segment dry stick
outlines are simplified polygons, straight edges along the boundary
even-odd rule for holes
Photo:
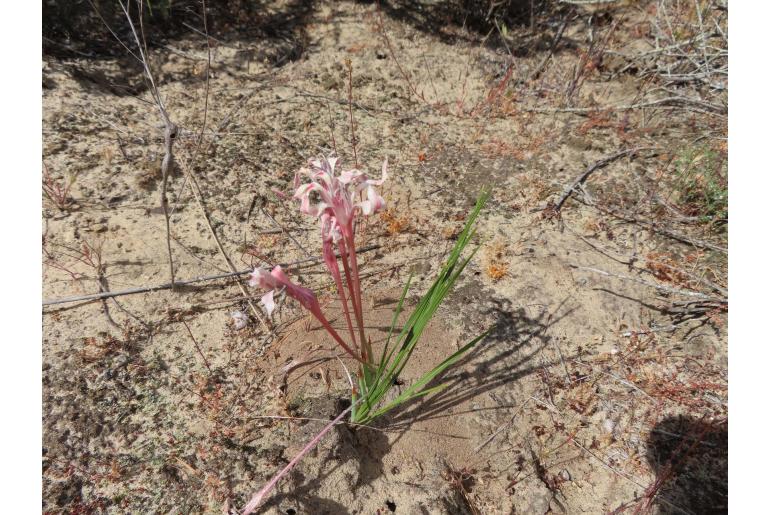
[[[357,154],[357,142],[355,132],[355,128],[352,107],[352,63],[350,59],[346,59],[346,64],[348,72],[348,106],[350,123],[351,141],[355,164],[356,168],[359,168],[359,164]]]
[[[42,306],[84,301],[88,301],[127,295],[134,294],[158,291],[172,288],[170,283],[166,283],[161,285],[146,287],[139,287],[113,292],[103,292],[95,294],[83,295],[51,300],[43,300]],[[252,272],[251,268],[243,270],[227,273],[205,276],[200,276],[189,280],[177,281],[175,285],[182,286],[191,285],[197,283],[233,277],[248,274]],[[284,268],[296,267],[296,265],[310,262],[313,263],[322,261],[321,257],[315,257],[286,263],[279,264]],[[357,249],[357,253],[362,253],[377,249],[381,247],[380,245],[371,245]],[[337,253],[338,258],[341,254]]]
[[[205,34],[204,35],[206,41],[207,51],[207,64],[206,71],[205,94],[203,120],[196,144],[195,151],[191,160],[193,166],[195,165],[196,159],[199,154],[203,136],[205,131],[208,115],[208,109],[210,89],[211,50],[207,27],[206,4],[205,0],[202,0],[203,22]]]
[[[361,399],[358,399],[332,421],[301,450],[294,458],[259,491],[255,494],[243,510],[242,515],[249,515],[260,505],[264,497],[275,487],[282,477],[286,475],[308,452],[314,448],[323,437],[329,431],[343,419]]]
[[[516,417],[523,408],[532,400],[528,398],[519,406],[511,417],[507,422],[503,424],[491,435],[483,442],[474,449],[474,452],[478,452],[484,447],[492,441],[498,434],[511,424],[513,423]]]
[[[306,256],[310,257],[311,255],[291,234],[291,233],[284,228],[278,221],[263,208],[260,208],[263,214],[269,218],[273,224],[277,226],[282,234],[289,238]]]
[[[572,233],[593,249],[616,262],[626,265],[640,272],[651,273],[650,269],[634,266],[634,260],[630,259],[626,260],[624,255],[615,253],[592,242],[567,225],[563,225]],[[660,262],[656,262],[656,266],[661,266],[673,271],[685,274],[698,284],[702,283],[725,297],[729,296],[728,295],[727,289],[716,284],[701,276],[687,270]]]
[[[600,211],[604,212],[630,223],[635,223],[647,227],[653,231],[676,240],[696,247],[707,248],[707,249],[727,254],[728,249],[711,243],[704,240],[694,238],[660,227],[653,222],[632,217],[611,209],[603,208],[598,205],[594,204],[594,207]]]
[[[376,115],[372,111],[380,112],[390,114],[396,116],[398,113],[394,111],[369,106],[365,106],[356,102],[350,102],[346,100],[308,92],[298,88],[293,88],[298,91],[296,96],[336,103],[340,105],[346,105],[354,107],[362,111],[370,117],[376,118]],[[290,97],[288,100],[296,97]]]
[[[165,219],[166,231],[166,242],[169,264],[170,279],[172,286],[172,291],[174,288],[175,276],[174,271],[173,258],[171,248],[170,217],[168,209],[167,190],[169,165],[174,162],[173,151],[173,141],[177,134],[177,128],[175,124],[169,120],[166,124],[164,132],[165,144],[165,153],[161,167],[162,176],[161,199],[161,205]]]
[[[611,377],[622,384],[631,388],[641,393],[646,396],[656,404],[659,402],[653,397],[645,391],[633,383],[611,373],[609,369],[604,371],[605,374]]]
[[[207,359],[203,353],[199,345],[187,323],[183,320],[181,320],[187,331],[196,348],[196,349],[203,360],[206,367],[209,371],[210,375],[213,376],[213,372],[209,363]]]
[[[125,48],[128,53],[138,61],[142,64],[142,61],[120,38],[112,29],[102,15],[100,11],[95,4],[93,0],[88,0],[90,4],[102,22],[115,39]]]
[[[146,79],[149,83],[149,88],[164,124],[164,157],[161,164],[162,182],[160,195],[161,205],[164,214],[166,229],[166,243],[169,262],[170,283],[173,291],[175,280],[173,258],[171,247],[170,218],[168,210],[167,189],[169,169],[174,164],[173,144],[178,132],[178,127],[171,120],[156,86],[152,72],[149,64],[146,43],[144,36],[142,16],[143,8],[142,0],[138,0],[140,29],[142,33],[141,40],[125,5],[119,0],[120,5],[127,19],[139,51]],[[145,44],[142,44],[143,39]]]
[[[640,150],[640,148],[636,148],[634,149],[627,149],[599,160],[591,166],[574,180],[564,191],[554,205],[554,210],[558,212],[564,203],[578,185],[582,184],[587,179],[590,174],[599,169],[604,167],[618,159],[625,156],[634,154]]]
[[[334,151],[335,155],[339,156],[337,148],[336,141],[334,133],[335,125],[334,127],[334,122],[331,111],[330,105],[327,102],[327,109],[329,117],[330,125],[330,133]]]
[[[572,442],[574,445],[588,454],[614,473],[636,485],[646,490],[648,487],[645,486],[632,476],[613,467],[607,463],[594,453],[573,439]],[[687,515],[694,515],[689,511],[684,509],[659,495],[657,499]]]
[[[613,467],[600,458],[594,453],[582,445],[574,439],[572,439],[572,443],[577,447],[581,449],[597,460],[606,467],[620,476],[638,486],[642,488],[646,488],[646,486],[642,484],[632,476],[629,475]]]
[[[376,7],[380,32],[385,40],[387,46],[390,54],[398,69],[401,75],[406,81],[410,91],[412,93],[419,99],[428,104],[423,95],[418,94],[417,90],[412,83],[409,77],[401,66],[396,56],[384,26],[380,10],[379,2],[377,2]]]
[[[690,105],[700,109],[692,109],[695,111],[707,114],[713,114],[721,116],[727,116],[727,108],[699,100],[685,97],[668,97],[662,99],[632,104],[601,107],[587,107],[583,108],[579,107],[555,108],[531,108],[523,107],[519,109],[524,112],[545,113],[549,114],[558,113],[565,113],[586,114],[600,110],[605,110],[609,111],[618,110],[630,110],[647,108],[652,107],[670,107],[675,108]]]
[[[569,265],[572,267],[581,270],[585,270],[609,277],[615,277],[624,280],[638,283],[670,294],[686,296],[715,302],[722,303],[726,303],[726,299],[716,298],[710,296],[702,293],[690,290],[677,289],[662,285],[653,283],[640,279],[619,274],[610,273],[599,269],[574,265]]]
[[[533,80],[537,80],[555,51],[556,48],[562,38],[565,29],[569,21],[571,13],[565,16],[565,17],[563,22],[559,28],[550,47],[549,51],[539,64],[532,74],[524,82],[529,82]]]

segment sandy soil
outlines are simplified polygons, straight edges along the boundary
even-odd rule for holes
[[[684,148],[706,146],[726,158],[726,117],[712,109],[666,105],[622,110],[609,108],[664,98],[620,56],[645,53],[655,2],[633,2],[596,14],[575,10],[551,56],[562,10],[533,33],[527,24],[507,27],[505,39],[442,18],[441,3],[424,6],[335,2],[296,5],[279,1],[248,22],[262,31],[288,10],[297,15],[271,38],[221,30],[212,34],[211,74],[207,89],[205,40],[193,31],[151,46],[152,63],[169,113],[181,129],[175,148],[179,162],[169,180],[174,271],[180,280],[229,271],[202,210],[237,269],[316,257],[321,247],[315,223],[272,192],[289,191],[295,171],[313,156],[335,152],[349,165],[353,164],[346,59],[351,60],[356,157],[376,177],[386,157],[392,174],[383,191],[390,210],[366,222],[360,244],[378,246],[361,254],[371,334],[382,335],[401,287],[410,273],[416,274],[409,306],[427,289],[483,184],[494,192],[479,224],[480,251],[437,316],[404,379],[405,384],[487,328],[491,335],[445,378],[453,387],[364,428],[340,426],[277,488],[264,513],[472,513],[726,513],[727,357],[726,308],[688,312],[685,290],[711,297],[726,286],[726,234],[683,211],[671,165]],[[239,508],[339,410],[350,388],[331,343],[292,300],[281,297],[268,332],[252,317],[246,329],[234,330],[231,313],[250,309],[233,278],[97,301],[72,302],[43,307],[44,432],[42,461],[44,513],[220,513]],[[70,57],[43,55],[43,161],[54,183],[73,182],[66,207],[43,199],[43,300],[167,283],[166,223],[159,203],[163,133],[138,67],[122,56]],[[556,214],[553,202],[589,165],[626,148],[642,148],[595,171]],[[334,312],[329,280],[319,265],[307,262],[290,270],[295,279],[320,290]],[[591,37],[605,45],[602,60],[593,60]],[[206,113],[202,144],[195,145]],[[197,201],[192,176],[204,197]]]

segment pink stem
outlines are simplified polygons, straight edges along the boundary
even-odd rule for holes
[[[344,289],[341,278],[339,267],[333,250],[330,243],[329,248],[324,250],[326,265],[334,279],[341,300],[346,321],[354,347],[358,348],[350,314],[347,298]]]
[[[350,250],[349,254],[351,259],[351,263],[353,286],[355,290],[358,303],[358,309],[360,320],[360,326],[362,343],[366,341],[364,335],[362,302],[359,271],[355,249],[355,244],[353,236],[351,234],[350,241]]]
[[[310,311],[316,318],[343,349],[359,362],[365,363],[344,341],[324,316],[319,307],[314,308]]]
[[[340,239],[339,246],[347,282],[359,331],[359,335],[362,349],[367,349],[363,323],[362,308],[360,296],[360,290],[357,286],[357,266],[351,269],[351,264],[348,263],[348,256],[351,256],[351,263],[355,263],[355,249],[351,246],[351,252],[348,252],[345,240],[349,240],[347,236],[343,234],[343,240]],[[364,358],[368,363],[372,358],[368,354]]]
[[[286,475],[309,451],[313,449],[324,436],[347,415],[354,406],[355,402],[332,421],[301,450],[293,459],[260,490],[256,493],[244,508],[242,515],[250,515],[261,503],[264,497],[275,487],[282,477]]]

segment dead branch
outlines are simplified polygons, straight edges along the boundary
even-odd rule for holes
[[[696,99],[686,97],[676,96],[631,104],[608,106],[585,107],[545,108],[536,108],[524,107],[520,108],[521,111],[526,112],[549,114],[561,113],[586,114],[602,110],[611,111],[634,110],[655,107],[684,108],[688,107],[693,111],[705,114],[712,114],[725,117],[727,116],[727,108],[722,106]]]
[[[179,129],[171,120],[155,82],[151,67],[149,62],[143,26],[143,5],[142,0],[138,0],[140,30],[142,34],[140,38],[127,8],[123,1],[119,0],[119,4],[125,15],[139,51],[140,59],[145,75],[145,79],[148,83],[148,88],[159,111],[160,116],[164,125],[164,155],[161,166],[162,178],[162,183],[160,195],[161,207],[164,214],[166,229],[166,242],[169,264],[170,284],[174,290],[175,274],[171,246],[170,217],[168,209],[167,190],[169,170],[173,168],[174,158],[173,145]]]
[[[642,273],[653,273],[648,269],[635,266],[637,259],[635,256],[628,256],[614,252],[607,248],[592,242],[579,233],[568,225],[562,225],[572,234],[592,248],[603,255],[619,263],[627,266]],[[655,266],[660,266],[672,271],[688,276],[693,282],[699,286],[702,284],[710,288],[721,295],[726,298],[728,295],[727,289],[707,279],[702,275],[698,275],[688,270],[665,263],[658,262]]]
[[[153,292],[172,288],[172,283],[166,283],[161,285],[146,287],[139,287],[113,292],[107,291],[95,294],[69,297],[51,300],[43,300],[42,306],[84,301],[89,301],[147,292]],[[213,275],[196,277],[188,280],[178,281],[174,284],[178,286],[185,286],[203,282],[245,275],[251,273],[252,269],[248,269]],[[279,264],[284,268],[303,268],[296,265],[309,264],[314,264],[323,260],[319,257],[312,257],[288,263]],[[382,246],[378,245],[370,245],[359,249],[358,248],[357,253],[363,253],[378,249]]]
[[[627,149],[616,153],[600,160],[590,166],[569,185],[563,192],[557,201],[554,203],[553,210],[558,213],[564,203],[574,190],[581,184],[595,171],[604,167],[618,159],[625,156],[634,154],[641,150],[639,147],[634,149]]]
[[[608,277],[614,277],[623,280],[638,283],[658,290],[669,294],[678,295],[721,303],[726,303],[727,299],[713,297],[703,293],[690,290],[672,288],[667,286],[650,282],[637,278],[624,275],[607,272],[599,269],[571,264],[572,268],[589,271],[595,273]]]
[[[630,223],[635,223],[646,227],[655,232],[673,239],[693,246],[707,249],[727,254],[728,249],[701,239],[694,238],[668,229],[663,228],[654,222],[631,216],[609,208],[605,208],[596,204],[590,204],[598,210],[616,217]]]
[[[558,29],[548,52],[525,82],[529,82],[538,79],[545,68],[548,62],[554,54],[556,49],[562,38],[563,34],[570,19],[571,13],[564,17],[564,20]]]

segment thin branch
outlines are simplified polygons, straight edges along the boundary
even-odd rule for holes
[[[604,167],[620,158],[628,155],[632,155],[638,152],[641,148],[636,148],[634,149],[627,149],[616,153],[600,160],[595,163],[588,168],[571,183],[563,192],[559,198],[555,203],[553,209],[557,212],[559,211],[564,203],[578,185],[582,184],[593,172]]]
[[[713,114],[721,116],[727,116],[727,108],[725,107],[699,100],[685,97],[668,97],[662,99],[631,104],[608,106],[587,107],[545,108],[533,108],[523,107],[520,111],[539,113],[565,113],[586,114],[601,110],[613,111],[618,110],[631,110],[648,108],[653,107],[662,107],[681,108],[689,106],[693,107],[693,111],[709,114]]]
[[[170,168],[173,169],[174,158],[173,145],[178,133],[178,126],[171,121],[155,82],[149,62],[143,26],[143,3],[138,0],[141,38],[137,32],[128,10],[122,0],[118,1],[126,17],[139,50],[146,79],[149,83],[149,88],[164,124],[164,155],[161,166],[162,178],[162,183],[160,195],[161,206],[164,215],[166,228],[166,243],[169,265],[170,284],[174,290],[175,276],[173,258],[171,247],[170,214],[168,208],[167,190],[169,173]]]
[[[187,323],[183,319],[182,322],[186,329],[190,337],[193,342],[195,347],[202,359],[211,376],[214,375],[211,367],[207,359],[203,353],[199,345]]]
[[[671,294],[680,295],[707,300],[712,300],[718,302],[722,302],[725,300],[712,297],[703,293],[690,290],[678,289],[662,285],[649,282],[638,278],[607,272],[599,269],[574,265],[569,265],[572,267],[580,270],[584,270],[599,274],[608,277],[613,277],[628,281],[634,282]]]
[[[711,250],[727,254],[728,250],[727,248],[714,244],[704,240],[693,238],[689,236],[660,227],[654,222],[649,221],[630,216],[612,209],[602,207],[597,204],[591,204],[597,209],[627,222],[631,223],[635,223],[646,227],[653,231],[678,241],[697,247],[705,248]]]
[[[351,142],[354,158],[356,168],[359,168],[359,163],[357,153],[357,140],[355,132],[355,125],[352,108],[353,97],[352,96],[352,63],[350,59],[346,59],[346,64],[348,72],[348,107],[350,124]]]
[[[172,288],[171,282],[159,285],[147,287],[139,287],[113,292],[103,292],[95,294],[69,297],[51,300],[43,300],[42,306],[84,301],[89,301],[134,294],[158,291]],[[175,283],[178,286],[185,286],[203,282],[245,275],[251,273],[252,269],[248,269],[207,276],[200,276],[192,279],[179,281]],[[296,265],[307,263],[314,264],[323,260],[319,257],[313,257],[292,262],[279,264],[284,268],[298,268]],[[363,253],[378,249],[382,246],[379,245],[371,245],[357,249],[357,253]]]
[[[571,13],[565,16],[563,22],[558,29],[547,54],[543,58],[537,67],[525,82],[529,82],[538,79],[549,61],[555,52],[556,48],[561,40],[565,29],[570,19]],[[494,24],[497,24],[496,20]],[[504,37],[503,40],[505,42]]]

